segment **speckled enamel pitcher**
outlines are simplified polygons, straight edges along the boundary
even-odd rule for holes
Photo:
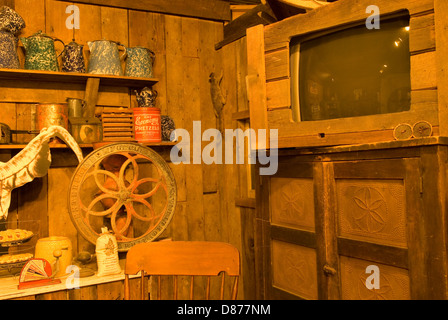
[[[84,73],[86,72],[85,63],[83,52],[83,45],[79,44],[73,41],[66,45],[62,54],[62,71],[67,72]]]
[[[25,69],[32,70],[59,71],[58,56],[56,52],[55,46],[55,42],[61,42],[64,47],[66,46],[63,41],[59,39],[49,36],[40,31],[35,34],[27,38],[22,37],[20,39],[24,46],[26,52],[25,63]]]
[[[8,31],[0,30],[0,68],[16,69],[20,68],[19,58],[17,52],[17,45],[18,39],[15,35]]]
[[[127,51],[126,68],[125,72],[125,76],[133,77],[152,78],[153,76],[153,66],[155,58],[155,53],[149,49],[141,46],[136,46],[138,47],[128,48]]]
[[[90,57],[88,69],[88,73],[93,74],[99,74],[110,75],[123,76],[124,74],[123,69],[121,63],[125,58],[127,54],[127,48],[123,45],[117,42],[105,40],[95,40],[87,43],[90,51]],[[120,57],[119,51],[119,47],[124,47],[124,52]]]

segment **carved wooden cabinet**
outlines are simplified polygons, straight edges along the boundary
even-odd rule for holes
[[[280,152],[278,172],[273,176],[261,176],[257,188],[256,251],[259,298],[274,299],[445,299],[447,294],[446,227],[446,182],[448,154],[447,138],[432,138],[396,142],[305,150],[288,150]],[[374,266],[380,288],[369,288],[365,281],[373,274],[368,266]]]

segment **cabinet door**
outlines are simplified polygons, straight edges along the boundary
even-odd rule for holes
[[[275,176],[262,178],[262,185],[260,189],[261,209],[261,219],[263,226],[263,244],[265,292],[265,298],[272,299],[294,299],[298,298],[309,299],[317,299],[319,294],[317,276],[316,224],[315,217],[315,195],[312,163],[294,163],[282,162]]]
[[[416,253],[420,235],[417,222],[420,208],[420,175],[419,161],[415,159],[329,162],[307,162],[281,161],[276,176],[263,178],[259,194],[261,198],[261,219],[263,227],[264,263],[266,299],[296,298],[301,299],[408,299],[419,295],[417,289],[411,289],[411,283],[424,268]]]
[[[334,233],[337,241],[335,250],[328,254],[338,263],[334,267],[337,271],[340,283],[339,297],[344,300],[355,299],[412,299],[419,291],[410,289],[415,275],[421,277],[422,266],[416,255],[415,244],[419,235],[415,228],[415,222],[419,215],[421,203],[420,182],[420,167],[418,159],[397,159],[395,160],[383,160],[344,162],[333,163],[333,174],[329,182],[333,200],[324,208],[334,216]]]

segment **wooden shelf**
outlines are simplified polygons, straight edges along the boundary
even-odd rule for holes
[[[100,75],[84,73],[68,73],[62,72],[42,71],[19,69],[0,69],[0,79],[9,80],[17,80],[36,81],[47,82],[70,83],[87,83],[87,79],[100,79],[101,85],[106,86],[116,86],[134,88],[138,88],[148,86],[152,86],[158,82],[158,79],[154,78],[144,78],[130,77],[106,75]]]
[[[25,148],[28,144],[2,144],[4,145],[0,145],[0,150],[17,150]],[[145,143],[141,145],[143,145],[149,147],[168,147],[176,145],[179,142],[162,142],[158,143]],[[69,148],[68,146],[64,144],[54,143],[50,143],[50,149],[65,149]],[[93,148],[93,144],[79,144],[80,148]],[[126,141],[122,141],[122,143],[129,143]],[[119,143],[118,141],[116,142],[112,142],[115,143]]]

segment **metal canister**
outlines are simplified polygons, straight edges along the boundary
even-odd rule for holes
[[[70,118],[78,118],[83,116],[83,111],[86,104],[86,102],[84,100],[76,98],[68,98],[66,99],[68,106],[68,110],[69,114],[68,114]]]
[[[134,130],[135,140],[142,143],[147,142],[161,142],[161,112],[159,108],[154,108],[139,107],[133,108],[134,122]]]
[[[42,130],[43,128],[47,128],[51,126],[56,125],[60,126],[68,130],[69,129],[68,112],[68,104],[46,103],[37,104],[37,129]]]
[[[0,123],[0,144],[7,144],[11,143],[11,131],[10,127],[6,124],[2,123]]]

